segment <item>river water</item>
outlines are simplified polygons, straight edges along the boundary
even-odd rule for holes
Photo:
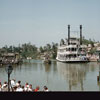
[[[94,62],[86,63],[76,64],[60,63],[62,62],[52,61],[52,65],[44,64],[42,60],[27,60],[21,65],[13,65],[13,71],[11,75],[11,79],[16,79],[16,81],[21,80],[21,84],[24,85],[27,81],[30,85],[31,83],[34,89],[38,84],[40,86],[40,90],[43,90],[43,86],[45,86],[46,85],[50,91],[100,91],[100,83],[97,82],[97,76],[99,75],[99,71],[100,63]],[[5,70],[5,66],[0,66],[0,80],[3,84],[4,81],[7,81],[7,74]]]

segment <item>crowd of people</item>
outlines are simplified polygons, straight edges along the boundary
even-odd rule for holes
[[[40,87],[38,86],[37,85],[35,89],[33,89],[32,84],[27,83],[29,82],[25,83],[25,85],[21,85],[21,81],[16,82],[16,81],[17,80],[13,79],[11,80],[10,81],[10,91],[15,92],[36,92],[40,91]],[[0,92],[8,91],[8,83],[6,81],[2,84],[0,81]],[[48,91],[48,90],[47,86],[44,86],[42,91],[44,92]]]

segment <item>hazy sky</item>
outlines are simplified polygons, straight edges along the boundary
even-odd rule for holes
[[[31,42],[31,43],[36,45],[37,46],[42,46],[48,43],[52,44],[50,43],[54,42],[59,43],[62,37],[63,39],[67,38],[68,28],[67,30],[67,26],[69,23],[71,27],[71,31],[79,31],[79,25],[82,24],[83,26],[83,30],[82,32],[85,37],[85,38],[90,39],[88,38],[94,39],[98,41],[100,37],[100,0],[0,0],[0,47],[7,45],[13,45],[17,46],[19,44]],[[75,33],[76,32],[71,32],[71,36],[73,36]],[[79,32],[76,34],[79,35]]]

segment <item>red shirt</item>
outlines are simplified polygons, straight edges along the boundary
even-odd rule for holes
[[[34,92],[37,92],[38,90],[39,89],[35,89]]]

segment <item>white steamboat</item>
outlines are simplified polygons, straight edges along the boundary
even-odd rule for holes
[[[89,60],[87,56],[85,55],[87,54],[86,49],[86,45],[83,45],[82,42],[82,25],[80,25],[80,39],[76,38],[71,38],[70,35],[70,25],[68,25],[68,41],[67,39],[66,44],[62,43],[58,48],[57,53],[57,57],[55,58],[59,61],[64,62],[68,63],[67,62],[69,63],[72,62],[70,63],[75,62],[89,62]]]

